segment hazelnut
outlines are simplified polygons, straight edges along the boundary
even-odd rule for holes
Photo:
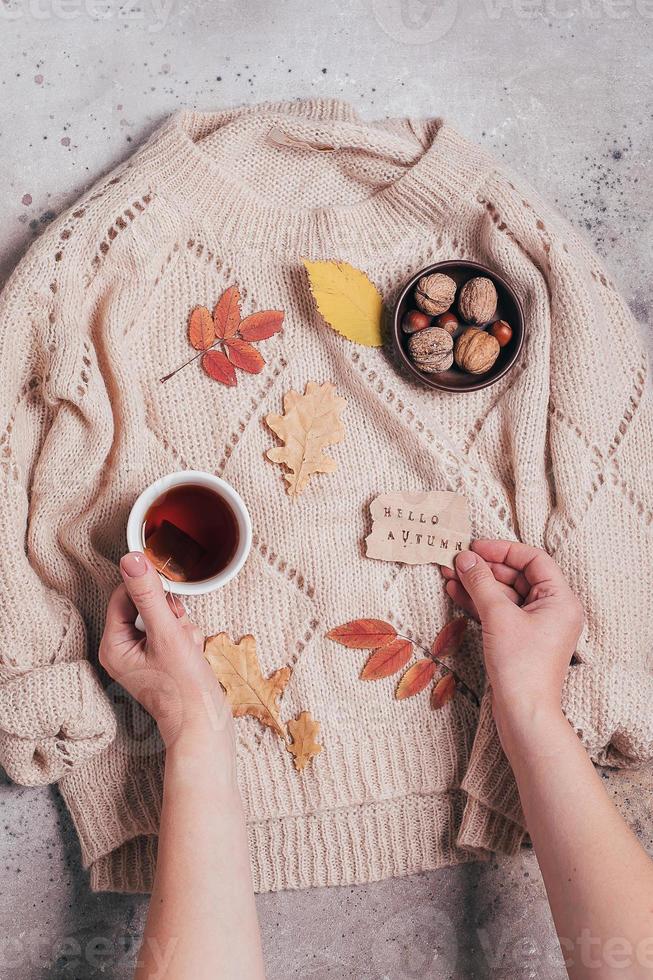
[[[447,312],[442,314],[436,318],[435,325],[436,325],[444,329],[453,336],[459,325],[459,322],[456,316],[452,312]]]
[[[508,344],[512,338],[513,332],[509,324],[503,320],[497,320],[489,327],[489,333],[496,338],[502,348]]]
[[[405,333],[411,334],[431,326],[431,317],[421,311],[415,310],[411,310],[405,314],[402,320],[402,328]]]
[[[497,300],[497,293],[493,282],[488,277],[475,277],[467,282],[461,289],[458,300],[458,310],[463,320],[471,324],[482,324],[490,321],[496,312]]]
[[[427,373],[435,373],[446,370],[453,364],[453,339],[447,331],[440,327],[430,327],[410,336],[408,343],[408,348],[411,359],[418,369]]]
[[[462,370],[474,374],[483,374],[490,370],[497,358],[500,350],[500,346],[498,340],[487,332],[474,327],[467,327],[456,341],[454,354],[456,363]]]
[[[425,275],[418,281],[415,291],[415,301],[420,310],[432,315],[438,315],[448,310],[454,301],[457,287],[455,281],[450,277],[441,273]]]

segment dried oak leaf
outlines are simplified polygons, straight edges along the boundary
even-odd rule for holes
[[[325,636],[347,647],[354,649],[375,649],[386,644],[396,637],[396,631],[392,625],[384,621],[376,619],[366,619],[362,618],[351,621],[330,630]]]
[[[398,700],[409,698],[423,691],[433,678],[436,668],[435,662],[430,658],[422,658],[409,668],[401,678],[396,691],[395,696]]]
[[[430,703],[432,708],[437,710],[443,707],[447,702],[453,698],[456,689],[457,683],[455,675],[449,672],[440,678],[432,690]]]
[[[207,638],[204,649],[205,656],[225,691],[234,716],[252,715],[282,737],[286,737],[285,727],[280,717],[279,699],[283,693],[292,672],[290,667],[284,666],[267,678],[262,675],[256,652],[256,639],[248,634],[235,644],[225,632]]]
[[[321,385],[308,381],[304,395],[292,390],[286,394],[283,401],[284,415],[271,413],[265,418],[269,427],[284,442],[284,446],[268,450],[267,456],[271,461],[284,465],[288,471],[284,474],[289,495],[294,498],[305,488],[311,476],[317,473],[332,473],[337,467],[336,462],[324,454],[324,447],[343,441],[344,429],[340,416],[346,405],[346,400],[335,394],[335,386],[328,382]]]
[[[313,719],[309,711],[302,711],[296,720],[288,720],[287,727],[292,739],[291,743],[286,743],[288,751],[293,755],[293,759],[296,769],[300,771],[318,754],[322,751],[323,747],[317,740],[320,727],[320,723]]]
[[[376,680],[390,676],[405,666],[411,658],[413,650],[413,645],[411,641],[398,637],[375,651],[370,657],[364,666],[360,675],[362,680]]]
[[[462,643],[467,625],[467,621],[465,617],[456,617],[448,622],[443,629],[439,632],[434,641],[431,650],[432,655],[435,659],[442,660],[454,656],[458,651]]]

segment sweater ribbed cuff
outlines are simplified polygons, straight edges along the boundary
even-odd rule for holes
[[[500,743],[492,712],[491,692],[488,688],[482,699],[478,726],[471,752],[469,764],[462,783],[462,790],[468,795],[456,844],[479,857],[492,851],[513,854],[518,850],[525,836],[524,821],[517,786],[511,769]]]
[[[485,859],[493,852],[511,855],[518,852],[526,835],[524,829],[516,823],[472,797],[468,797],[457,839],[457,846],[468,852],[471,859]]]
[[[164,750],[138,760],[114,745],[99,759],[65,777],[59,783],[59,789],[73,819],[80,842],[84,867],[91,867],[137,837],[158,835],[161,810],[164,764]],[[140,890],[122,887],[122,876],[126,882],[133,880],[126,869],[119,873],[118,887],[109,890]]]
[[[38,667],[0,683],[0,762],[11,779],[23,785],[39,785],[54,782],[66,774],[83,767],[109,744],[115,735],[116,720],[109,702],[91,665],[86,661],[72,661]]]

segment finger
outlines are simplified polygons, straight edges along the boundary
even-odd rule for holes
[[[190,640],[196,647],[203,648],[206,637],[200,628],[194,625],[189,623],[188,629]]]
[[[525,597],[521,595],[512,587],[502,583],[498,583],[499,588],[506,598],[510,600],[513,604],[521,606]],[[450,579],[445,585],[451,584],[460,585],[464,592],[466,591],[459,581],[456,579]],[[447,590],[448,594],[451,594],[448,589]]]
[[[494,576],[497,581],[510,586],[523,598],[526,598],[531,588],[522,572],[503,564],[490,562],[489,564]]]
[[[445,587],[448,595],[456,605],[460,607],[472,618],[478,621],[480,618],[473,602],[464,588],[459,581],[451,579],[447,582]]]
[[[134,641],[142,637],[134,627],[134,621],[136,614],[136,609],[124,584],[120,584],[113,592],[108,603],[103,637],[111,643],[120,642],[128,639]]]
[[[461,583],[469,595],[482,621],[496,606],[507,603],[507,599],[500,585],[495,579],[489,566],[481,556],[472,551],[463,551],[456,557],[456,570]]]
[[[158,574],[144,554],[137,552],[131,552],[121,558],[120,567],[127,591],[134,605],[140,614],[148,633],[166,631],[177,621],[168,603]]]
[[[525,599],[529,594],[531,587],[522,573],[507,565],[496,562],[487,562],[496,580],[501,583],[508,585],[516,592],[521,599]],[[441,571],[445,580],[460,580],[455,570],[442,566]],[[513,601],[517,601],[517,596],[507,595]]]
[[[171,592],[166,593],[166,601],[174,616],[183,623],[187,618],[187,610],[177,595]]]
[[[473,543],[472,549],[486,561],[504,564],[522,572],[530,586],[546,583],[561,588],[568,588],[568,584],[561,570],[554,560],[543,550],[520,542],[479,539]]]

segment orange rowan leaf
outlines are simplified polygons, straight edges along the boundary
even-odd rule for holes
[[[443,660],[456,654],[462,643],[467,625],[467,621],[465,617],[456,617],[447,623],[443,629],[437,635],[433,643],[431,652],[434,657],[440,660]]]
[[[401,678],[396,691],[395,696],[398,700],[409,698],[423,691],[432,679],[436,669],[436,664],[431,658],[422,658],[409,668]]]
[[[239,332],[240,336],[245,340],[252,341],[266,340],[281,330],[284,318],[284,311],[268,310],[254,313],[247,317],[241,322]]]
[[[396,636],[396,632],[390,623],[376,619],[357,619],[330,630],[325,636],[347,647],[354,649],[375,649],[387,643]]]
[[[234,386],[238,383],[234,366],[222,351],[211,350],[206,352],[202,358],[202,366],[206,373],[212,378],[228,386]]]
[[[215,334],[218,339],[224,339],[236,336],[241,322],[240,299],[240,293],[237,285],[232,285],[225,290],[215,306],[213,315]]]
[[[396,638],[374,652],[364,666],[360,676],[364,680],[376,680],[390,676],[405,666],[412,656],[413,645],[411,641],[401,638]]]
[[[204,306],[196,306],[191,312],[189,316],[188,327],[188,335],[191,345],[198,350],[207,350],[216,339],[214,323],[210,311]]]
[[[256,374],[260,373],[265,365],[265,361],[261,354],[249,343],[245,340],[235,338],[233,339],[224,339],[224,345],[227,356],[233,365],[249,373]]]
[[[432,708],[436,710],[441,708],[449,701],[453,698],[457,685],[456,678],[453,673],[449,672],[440,678],[433,688],[430,701]]]

